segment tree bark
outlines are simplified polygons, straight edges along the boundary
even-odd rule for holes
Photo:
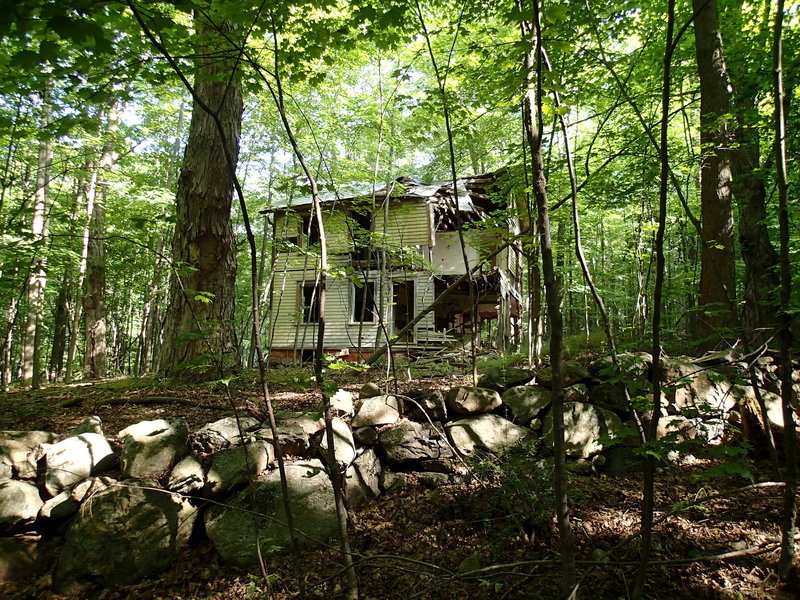
[[[731,134],[728,123],[731,106],[731,93],[723,52],[716,0],[693,0],[696,56],[701,98],[700,121],[701,163],[700,173],[701,187],[701,219],[702,227],[701,270],[699,288],[701,350],[713,349],[724,339],[731,339],[731,331],[736,329],[737,319],[735,308],[735,280],[734,229],[731,189]]]
[[[47,281],[47,258],[43,241],[47,238],[47,212],[49,208],[49,190],[50,168],[52,160],[52,144],[48,134],[39,144],[37,179],[34,201],[34,210],[31,225],[31,232],[35,246],[34,256],[28,280],[27,295],[27,315],[23,338],[21,387],[26,388],[39,389],[41,382],[41,368],[40,357],[41,331],[45,289]],[[41,123],[44,128],[50,125],[52,117],[52,108],[50,102],[50,82],[48,82],[42,94],[42,114]]]
[[[238,161],[243,103],[235,59],[220,52],[216,46],[223,36],[202,19],[196,18],[196,30],[200,40],[194,89],[195,95],[187,145],[178,183],[176,203],[176,223],[172,250],[175,273],[172,279],[162,367],[167,375],[200,380],[218,374],[212,367],[237,369],[240,364],[233,326],[236,266],[235,243],[230,214],[233,190],[233,178],[228,166],[224,149],[228,148],[234,169]],[[201,101],[219,118],[225,138],[223,142],[213,117],[197,101]],[[223,22],[215,26],[222,31],[233,31],[233,25]]]

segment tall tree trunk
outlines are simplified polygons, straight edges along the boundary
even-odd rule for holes
[[[533,22],[522,22],[523,41],[531,45],[531,50],[525,54],[526,89],[523,100],[524,123],[532,161],[532,189],[537,209],[546,303],[550,326],[550,353],[552,373],[551,391],[552,395],[554,474],[556,517],[559,531],[562,568],[562,591],[571,596],[575,582],[574,541],[570,521],[567,487],[564,423],[562,347],[563,343],[563,324],[560,306],[560,286],[555,272],[547,198],[547,184],[542,156],[542,89],[543,53],[538,0],[533,0]]]
[[[86,275],[86,288],[82,298],[85,328],[85,347],[83,369],[83,379],[103,379],[107,373],[106,304],[105,225],[105,214],[109,183],[108,179],[116,159],[115,149],[119,118],[118,100],[114,98],[109,101],[105,113],[106,124],[103,136],[103,144],[99,163],[101,179],[97,183],[98,190],[88,228]]]
[[[235,58],[219,51],[219,44],[226,43],[221,32],[231,32],[235,27],[223,21],[213,26],[197,16],[195,22],[199,43],[194,89],[195,94],[187,144],[178,184],[176,203],[176,221],[172,252],[175,269],[170,290],[170,305],[165,335],[165,350],[161,358],[161,366],[167,375],[193,379],[219,375],[216,370],[210,372],[211,362],[222,369],[239,367],[240,363],[233,324],[234,313],[236,264],[235,243],[231,222],[231,206],[234,184],[226,156],[226,148],[234,169],[238,161],[243,102]],[[220,120],[224,141],[214,118],[203,108],[207,108]]]
[[[792,276],[790,262],[790,231],[786,139],[787,134],[783,77],[783,26],[784,0],[778,0],[774,24],[773,41],[773,86],[775,142],[775,157],[777,176],[780,240],[780,306],[779,321],[780,327],[781,387],[782,413],[784,421],[785,478],[783,517],[781,528],[781,551],[778,563],[778,573],[785,582],[796,569],[795,559],[796,555],[798,468],[796,423],[793,402],[796,398],[793,389],[792,347],[793,343],[791,302],[792,290]]]
[[[35,246],[34,256],[28,281],[27,296],[28,309],[24,332],[22,358],[22,373],[21,384],[23,388],[39,389],[40,385],[41,369],[40,354],[42,318],[44,307],[44,297],[47,280],[46,270],[47,260],[44,241],[47,236],[47,212],[49,208],[49,190],[50,168],[52,160],[52,144],[48,133],[39,144],[38,167],[31,231]],[[52,111],[50,100],[50,84],[49,80],[42,95],[42,113],[41,124],[45,129],[51,123]]]
[[[652,309],[652,343],[651,350],[653,359],[652,378],[652,392],[653,398],[652,411],[645,435],[644,443],[654,443],[657,438],[659,420],[661,416],[662,383],[661,342],[661,325],[663,306],[663,288],[665,276],[665,259],[664,244],[667,215],[668,190],[670,174],[668,136],[671,92],[671,77],[672,59],[677,39],[674,39],[675,19],[675,0],[668,0],[665,49],[663,63],[663,69],[659,155],[660,167],[658,222],[654,247],[656,262]],[[650,557],[655,504],[655,457],[652,452],[647,452],[644,459],[643,496],[641,514],[640,562],[632,596],[633,600],[638,600],[643,597],[647,580],[649,559]]]
[[[735,310],[735,283],[734,226],[731,193],[731,137],[728,123],[731,106],[731,94],[723,52],[716,0],[692,0],[695,17],[694,24],[697,67],[700,83],[701,104],[700,115],[701,168],[701,218],[702,228],[701,271],[699,289],[699,301],[702,311],[700,323],[700,350],[714,349],[722,339],[731,339],[731,330],[736,329],[737,317]]]
[[[736,148],[733,153],[732,167],[734,179],[733,192],[739,208],[738,228],[741,254],[744,262],[743,324],[751,337],[751,345],[757,345],[769,338],[774,328],[777,298],[776,291],[779,287],[778,264],[778,255],[771,242],[766,224],[766,190],[763,177],[760,173],[760,147],[758,130],[748,125],[748,115],[755,112],[755,97],[739,98],[735,96],[734,101],[739,123],[735,132]]]
[[[82,243],[74,294],[74,297],[83,297],[83,288],[85,279],[90,231],[89,228],[96,201],[97,167],[94,160],[90,160],[83,166],[88,175],[81,187],[81,191],[86,207],[86,221],[83,227]],[[68,344],[66,367],[64,380],[68,383],[72,381],[78,344],[78,331],[83,311],[83,302],[76,301],[70,324],[69,345]]]

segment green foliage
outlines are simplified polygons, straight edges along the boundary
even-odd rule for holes
[[[537,457],[539,453],[539,441],[518,443],[499,456],[488,454],[480,454],[470,457],[470,466],[487,487],[488,491],[480,506],[484,526],[490,531],[502,537],[509,537],[524,534],[530,536],[550,518],[554,509],[553,468],[551,463]]]

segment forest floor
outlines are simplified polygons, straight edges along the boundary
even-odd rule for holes
[[[532,471],[530,457],[523,453],[492,465],[476,465],[476,478],[436,490],[413,484],[395,494],[378,498],[350,516],[350,542],[357,563],[361,599],[548,599],[565,597],[559,593],[558,541],[550,513],[552,499],[550,479]],[[710,479],[705,473],[712,463],[697,460],[692,465],[662,469],[657,477],[657,517],[680,503],[714,498],[674,515],[657,527],[654,539],[654,561],[649,573],[648,599],[800,599],[800,580],[781,584],[775,576],[783,489],[773,485],[737,492],[751,482],[736,474]],[[194,428],[232,413],[231,399],[238,408],[259,400],[257,379],[252,373],[230,382],[230,398],[221,384],[171,385],[156,379],[118,379],[95,384],[58,385],[36,392],[14,392],[0,396],[0,429],[42,429],[64,434],[89,415],[99,416],[108,435],[140,420],[181,416]],[[642,476],[572,475],[569,484],[580,582],[577,597],[595,600],[627,598],[635,577]],[[109,600],[161,599],[165,600],[273,598],[277,600],[299,599],[297,580],[289,557],[271,557],[267,573],[242,571],[221,563],[211,543],[198,534],[168,573],[135,585],[64,597],[49,592],[49,577],[0,588],[0,596],[8,600],[86,598]],[[329,549],[305,553],[299,563],[310,598],[344,598],[344,581],[337,551]],[[295,369],[270,369],[271,391],[276,410],[314,409],[319,396],[307,388],[309,373]],[[398,393],[413,387],[449,387],[464,380],[433,370],[415,372],[413,380],[398,383]],[[357,391],[367,379],[378,383],[385,374],[338,372],[330,375],[343,388]],[[764,463],[749,461],[750,472],[760,481],[770,480],[770,467]]]

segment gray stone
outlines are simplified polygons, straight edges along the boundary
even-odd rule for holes
[[[377,444],[379,439],[377,431],[371,427],[361,427],[353,430],[353,437],[356,442],[364,446],[373,446]]]
[[[380,495],[379,480],[381,469],[380,462],[375,451],[368,449],[358,456],[345,472],[343,481],[345,502],[349,510],[355,510],[367,501]]]
[[[138,486],[133,482],[128,485],[109,488],[84,503],[67,530],[54,577],[54,588],[61,593],[76,589],[86,584],[98,584],[104,587],[115,585],[127,585],[160,573],[176,558],[179,550],[188,541],[198,510],[174,494]]]
[[[516,423],[527,425],[545,409],[550,404],[552,395],[550,390],[541,386],[535,385],[529,386],[516,386],[503,393],[502,400],[503,404],[510,407]]]
[[[102,428],[102,420],[97,416],[89,416],[72,430],[69,435],[70,437],[75,436],[85,433],[93,433],[101,435],[104,435]]]
[[[73,499],[71,490],[65,490],[44,502],[39,512],[38,517],[45,520],[61,520],[72,516],[79,510],[80,503]]]
[[[183,494],[190,494],[198,492],[204,488],[206,482],[205,473],[203,466],[197,458],[192,455],[187,455],[173,468],[168,479],[167,488],[176,492]]]
[[[291,543],[281,492],[280,474],[274,470],[231,499],[226,506],[214,506],[209,509],[205,518],[206,531],[224,561],[242,568],[259,566],[259,546],[263,557],[268,562],[270,553],[290,551]],[[314,546],[327,543],[339,530],[331,482],[320,461],[313,460],[287,464],[286,472],[290,506],[295,525],[298,531],[297,540],[301,548]]]
[[[143,479],[148,478],[158,479],[167,473],[187,452],[188,426],[184,418],[179,419],[143,421],[119,431],[118,438],[122,444],[120,455],[121,470],[124,476]]]
[[[413,472],[410,474],[416,481],[416,482],[426,488],[433,489],[447,485],[452,484],[452,476],[448,474],[439,472]]]
[[[54,433],[43,431],[0,431],[0,478],[35,479],[37,474],[37,462],[51,445],[56,441],[57,437]]]
[[[450,411],[460,414],[478,414],[490,412],[501,405],[502,401],[498,392],[485,388],[460,386],[451,389],[447,396],[447,406]]]
[[[397,467],[416,466],[421,462],[454,458],[454,452],[441,434],[429,425],[406,420],[402,421],[380,432],[379,454],[390,466]]]
[[[363,400],[371,397],[383,395],[383,391],[375,383],[369,382],[362,387],[359,393],[359,398]]]
[[[8,439],[10,440],[0,440],[0,478],[35,479],[37,474],[37,461],[44,453],[49,446],[40,445],[33,448],[22,442]]]
[[[485,450],[497,454],[501,453],[531,433],[528,429],[516,425],[498,415],[484,414],[466,418],[446,425],[447,434],[458,452],[465,456],[472,454],[477,450]]]
[[[235,487],[257,477],[263,473],[274,460],[274,450],[269,443],[262,441],[256,441],[245,445],[226,449],[218,452],[213,455],[211,464],[207,474],[204,494],[211,497],[220,497]]]
[[[440,389],[433,389],[414,396],[414,397],[404,399],[405,411],[409,419],[425,423],[432,421],[445,422],[448,417],[445,395]]]
[[[79,503],[86,501],[95,495],[119,483],[114,479],[104,476],[102,477],[90,477],[80,482],[71,488],[70,493],[72,499]]]
[[[339,389],[329,400],[333,415],[341,417],[351,417],[354,413],[354,398],[352,393],[343,389]]]
[[[73,437],[69,437],[55,444],[48,449],[43,458],[46,467],[45,486],[46,491],[52,496],[86,478],[103,472],[115,464],[116,458],[107,440],[101,435],[94,433],[84,433]]]
[[[346,422],[335,416],[331,421],[332,430],[334,441],[334,452],[336,461],[341,471],[346,468],[356,459],[356,448],[354,439],[350,428]],[[321,453],[327,463],[328,460],[328,441],[326,432],[324,430],[320,443]]]
[[[477,382],[478,387],[491,389],[499,393],[501,393],[513,387],[526,384],[533,379],[535,372],[530,370],[514,367],[494,367],[489,369]]]
[[[626,352],[617,354],[617,366],[615,366],[611,355],[602,356],[594,361],[589,365],[589,370],[592,376],[601,379],[607,379],[621,376],[626,379],[643,379],[647,380],[650,368],[652,364],[652,355],[647,352]]]
[[[391,395],[381,395],[363,399],[352,421],[352,427],[375,426],[391,424],[397,422],[400,418],[401,401],[397,396]]]
[[[588,386],[582,382],[565,387],[563,390],[563,398],[564,402],[588,402],[589,394]]]
[[[238,423],[236,417],[227,417],[206,425],[189,435],[189,446],[196,455],[207,455],[234,446],[241,445],[247,438],[244,434],[259,428],[260,424],[257,420],[251,417],[239,417]]]
[[[621,383],[603,383],[596,386],[592,386],[589,391],[589,397],[588,402],[608,410],[621,414],[626,414],[630,413],[630,407],[625,396],[625,386]]]
[[[27,482],[12,480],[2,480],[0,484],[0,532],[20,531],[34,522],[43,504],[36,486]]]
[[[381,472],[379,480],[379,486],[383,493],[387,495],[400,492],[408,486],[408,476],[404,473],[396,473],[389,470],[385,470]]]
[[[311,446],[310,437],[305,427],[296,421],[276,421],[277,445],[274,441],[271,429],[267,427],[260,429],[256,434],[258,438],[265,440],[272,444],[279,447],[283,455],[304,456],[307,454]]]
[[[564,404],[565,445],[567,455],[576,458],[588,458],[603,450],[602,437],[608,435],[612,440],[619,433],[623,426],[619,417],[613,413],[604,409],[589,404],[573,402]],[[547,441],[548,447],[552,447],[552,414],[548,414],[544,422],[543,428]]]
[[[564,387],[590,379],[591,375],[587,368],[575,361],[563,361],[563,371],[564,379],[563,383]],[[536,382],[546,387],[550,386],[552,382],[552,368],[550,366],[540,369],[536,374]]]

